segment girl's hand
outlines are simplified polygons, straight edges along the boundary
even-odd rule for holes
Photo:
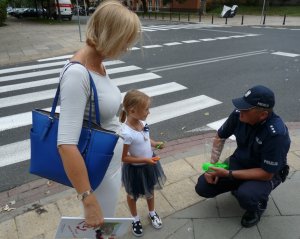
[[[156,142],[155,147],[157,149],[163,149],[165,146],[164,142],[160,141],[162,142]]]
[[[155,165],[156,163],[156,161],[151,158],[147,158],[146,160],[145,158],[145,163],[152,165]]]
[[[87,227],[97,228],[103,224],[104,220],[103,214],[100,206],[94,194],[92,194],[88,196],[83,200],[84,211],[85,217],[85,223]]]

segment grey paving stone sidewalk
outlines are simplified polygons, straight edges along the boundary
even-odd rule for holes
[[[161,153],[163,166],[168,179],[164,189],[155,193],[156,208],[163,220],[164,227],[160,230],[156,230],[150,225],[147,215],[147,206],[145,200],[139,200],[137,206],[144,228],[145,234],[143,238],[176,239],[183,238],[192,239],[235,238],[267,239],[271,238],[278,239],[300,239],[300,193],[299,189],[300,185],[300,123],[288,123],[292,142],[288,157],[288,161],[291,167],[291,171],[286,182],[273,191],[270,198],[268,207],[259,224],[249,229],[242,228],[240,222],[243,211],[239,206],[235,198],[229,192],[212,199],[207,200],[198,196],[194,191],[194,187],[201,170],[201,164],[206,161],[209,156],[207,145],[211,140],[214,133],[210,133],[170,142],[170,147]],[[9,212],[1,210],[0,215],[0,239],[27,239],[54,238],[58,223],[61,216],[81,216],[80,202],[76,199],[76,195],[73,189],[69,189],[50,196],[45,195],[38,200]],[[116,216],[121,218],[130,216],[126,200],[126,194],[122,188]],[[231,145],[223,152],[228,154],[235,148]],[[122,238],[129,239],[135,238],[130,232]]]

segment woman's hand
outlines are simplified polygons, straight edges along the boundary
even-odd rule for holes
[[[98,227],[103,224],[104,220],[103,214],[100,206],[94,194],[92,194],[88,196],[83,200],[84,211],[85,217],[85,223],[87,227],[97,228]]]

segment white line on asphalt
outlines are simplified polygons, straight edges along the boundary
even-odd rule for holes
[[[131,51],[137,50],[141,49],[137,47],[133,47],[132,46]]]
[[[53,98],[55,94],[56,90],[57,89],[51,89],[53,90],[48,90],[35,92],[33,93],[29,93],[13,96],[2,98],[0,100],[0,109],[6,107],[17,105],[44,100]],[[158,75],[153,73],[145,73],[143,74],[135,75],[112,79],[117,85],[122,85],[134,83],[144,81],[160,78],[162,78]],[[35,82],[31,82],[27,83],[24,83],[26,88],[35,87],[34,83],[37,83]],[[58,78],[52,78],[54,83],[58,83]],[[17,84],[17,88],[20,88],[22,84]],[[1,94],[1,90],[5,90],[5,86],[4,88],[0,87],[0,92]],[[41,82],[42,81],[38,81],[38,86]],[[14,85],[9,86],[12,87],[16,85]],[[120,72],[124,72],[124,70]]]
[[[184,41],[181,42],[185,43],[198,43],[200,41],[198,40],[188,40]]]
[[[228,118],[223,118],[223,119],[213,122],[212,122],[206,125],[209,127],[215,130],[218,130],[223,124],[227,119]]]
[[[109,69],[106,70],[108,74],[112,74],[117,73],[126,72],[136,70],[142,69],[141,68],[133,65],[131,66],[120,67]]]
[[[200,110],[223,103],[204,95],[199,96],[168,104],[156,107],[150,109],[151,114],[149,120],[146,121],[150,124],[153,124],[176,117],[180,116]],[[23,141],[17,142],[10,144],[4,145],[0,147],[2,154],[0,160],[0,167],[6,166],[12,164],[21,162],[30,159],[30,140],[25,140]],[[28,113],[18,114],[23,118],[16,119],[15,117],[15,122],[7,122],[16,127],[16,124],[19,123],[18,127],[25,126],[24,122],[27,121],[27,125],[31,125],[31,112],[26,112]],[[3,131],[3,118],[0,118],[0,132]],[[57,107],[57,111],[59,111],[59,107]],[[12,120],[11,116],[7,116],[11,118]]]
[[[57,66],[61,66],[65,65],[67,61],[58,61],[60,62],[55,62],[40,64],[31,65],[19,67],[16,67],[8,68],[0,70],[0,74],[2,74],[16,72],[30,70],[35,70],[43,68]]]
[[[180,116],[197,111],[216,105],[223,103],[219,101],[204,95],[200,95],[195,97],[172,103],[167,104],[150,109],[151,115],[150,113],[149,118],[147,121],[149,124],[153,124],[166,120]]]
[[[161,78],[162,77],[158,75],[153,73],[142,73],[144,74],[140,74],[129,76],[117,78],[112,79],[115,83],[115,84],[119,86],[124,85],[140,82],[149,80]]]
[[[198,39],[201,41],[205,41],[203,42],[210,41],[215,41],[217,39],[210,38],[206,38],[204,39]]]
[[[16,72],[30,70],[35,70],[44,68],[49,67],[58,66],[62,66],[66,64],[68,62],[66,61],[57,61],[59,62],[54,62],[39,64],[29,65],[27,66],[15,67],[3,69],[0,69],[0,74],[2,74]],[[106,61],[102,63],[106,66],[120,64],[125,62],[118,60],[114,60],[112,61]]]
[[[231,36],[231,38],[242,38],[247,36],[245,35],[235,35]]]
[[[183,43],[178,42],[170,42],[172,43],[168,43],[162,44],[168,46],[179,45]]]
[[[15,80],[28,78],[40,76],[44,76],[50,74],[58,74],[61,70],[61,68],[55,68],[57,69],[46,70],[34,72],[24,73],[22,74],[12,75],[0,77],[0,82],[13,81]]]
[[[214,39],[222,40],[231,39],[231,37],[217,37]]]
[[[260,50],[262,51],[247,52],[239,54],[225,56],[213,58],[206,59],[197,61],[187,62],[176,64],[171,65],[163,66],[152,68],[148,68],[147,70],[154,72],[164,71],[169,70],[198,65],[212,63],[212,62],[216,62],[228,60],[245,57],[261,54],[263,54],[267,53],[267,50]]]
[[[13,96],[2,98],[0,100],[0,109],[6,107],[8,107],[33,102],[44,100],[54,98],[56,90],[57,89],[51,90],[39,91],[37,92],[24,94]]]
[[[0,119],[0,132],[20,127],[27,126],[32,124],[32,112],[24,112],[26,113],[22,113],[8,116],[2,117]],[[61,111],[60,110],[60,106],[57,106],[56,111],[57,112]],[[51,109],[51,108],[47,108],[43,110],[50,111]]]
[[[151,48],[155,48],[162,47],[162,45],[146,45],[148,46],[144,46],[142,47],[148,49]]]
[[[47,58],[36,60],[39,62],[49,61],[56,60],[66,59],[66,60],[70,59],[73,55],[65,55],[61,56],[49,58]]]
[[[55,77],[57,78],[50,78],[48,79],[35,81],[23,83],[11,85],[4,86],[0,87],[0,93],[8,92],[13,91],[25,89],[32,88],[40,86],[44,86],[53,84],[57,84],[59,81],[59,77]]]
[[[61,68],[55,68],[57,69],[46,70],[35,72],[26,73],[14,75],[4,76],[5,77],[0,77],[0,82],[11,81],[28,78],[40,76],[44,76],[50,74],[57,74],[61,72]],[[125,67],[118,67],[110,69],[107,69],[107,73],[110,74],[118,73],[123,72],[131,71],[134,70],[138,70],[142,68],[135,66],[127,66]]]
[[[271,53],[271,54],[283,56],[292,57],[296,57],[300,56],[299,54],[296,54],[284,52],[275,52]]]
[[[159,95],[161,95],[178,91],[183,90],[188,88],[175,82],[171,82],[169,83],[159,85],[151,86],[153,87],[148,87],[140,89],[138,89],[151,97]],[[126,93],[125,91],[123,94],[122,92],[122,96],[123,98]]]
[[[26,160],[30,158],[30,140],[23,140],[25,141],[21,141],[6,145],[2,146],[1,145],[1,150],[0,167],[3,167],[12,164],[21,162]]]
[[[209,127],[217,131],[224,123],[227,119],[228,118],[223,118],[223,119],[213,122],[212,122],[206,125]],[[235,140],[235,136],[233,135],[229,137],[230,139]]]

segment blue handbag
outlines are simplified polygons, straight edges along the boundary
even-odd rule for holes
[[[57,146],[57,138],[59,118],[59,114],[55,112],[58,101],[60,90],[60,85],[59,85],[53,102],[51,112],[38,109],[32,110],[32,126],[30,134],[31,150],[30,173],[72,187],[72,185],[65,172]],[[88,71],[90,80],[90,86],[91,92],[89,102],[89,120],[84,120],[78,145],[79,150],[84,159],[92,189],[95,190],[100,184],[104,177],[113,155],[115,146],[120,136],[116,132],[103,129],[100,123],[100,114],[98,102],[98,97],[95,85],[91,75]],[[92,123],[92,91],[93,93],[95,107],[96,123]],[[78,62],[72,62],[66,68],[62,76],[71,64],[81,64]]]

